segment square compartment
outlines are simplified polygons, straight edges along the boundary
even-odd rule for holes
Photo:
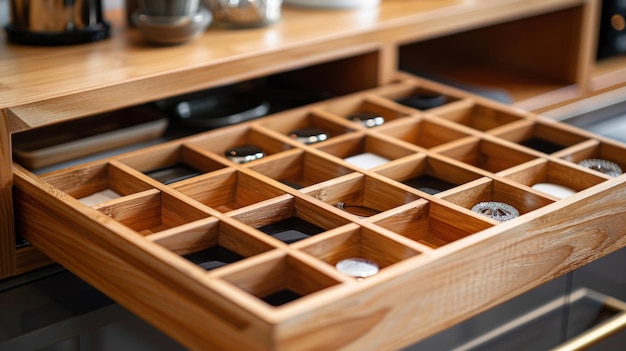
[[[232,169],[226,169],[214,172],[206,176],[198,177],[191,181],[182,183],[173,187],[174,189],[220,212],[227,212],[275,197],[284,194],[284,191],[275,188],[248,174]]]
[[[41,176],[42,179],[89,206],[95,205],[127,195],[151,189],[154,187],[129,174],[114,164],[110,163],[98,163],[87,166],[76,167],[54,172]]]
[[[297,189],[299,189],[322,182],[353,172],[353,170],[315,154],[298,150],[297,152],[287,152],[270,161],[264,162],[260,162],[250,166],[250,169]]]
[[[269,307],[276,307],[283,306],[315,293],[339,284],[341,282],[322,273],[313,266],[298,259],[281,252],[274,251],[265,255],[256,257],[242,265],[241,269],[222,276],[223,280],[264,302]]]
[[[482,177],[482,175],[441,159],[437,155],[429,156],[422,154],[418,154],[407,158],[402,162],[377,170],[376,173],[380,174],[386,177],[400,182],[423,192],[433,195],[452,189],[458,186]]]
[[[511,170],[510,172],[504,172],[500,174],[506,178],[531,187],[537,184],[547,184],[568,188],[575,192],[583,190],[603,182],[605,179],[595,174],[589,172],[585,172],[564,163],[557,162],[541,159],[537,159],[519,167]],[[551,195],[558,199],[563,196]]]
[[[327,135],[327,140],[337,136],[352,132],[354,129],[349,127],[345,124],[340,124],[335,122],[331,119],[324,117],[320,114],[308,109],[304,110],[290,111],[274,115],[263,122],[263,126],[292,138],[293,131],[300,130],[319,130]]]
[[[351,116],[360,115],[379,116],[384,119],[383,125],[394,120],[409,116],[408,112],[404,112],[400,109],[395,108],[394,104],[384,99],[373,96],[364,96],[360,94],[350,97],[346,97],[335,101],[323,107],[323,110],[333,115],[338,116],[348,121],[353,121]],[[369,128],[358,123],[353,122],[355,126]]]
[[[336,207],[343,202],[346,212],[354,216],[367,217],[395,208],[416,200],[421,199],[418,195],[408,192],[389,183],[373,177],[355,173],[334,180],[333,182],[324,183],[310,188],[306,190],[306,194]]]
[[[194,226],[179,232],[165,235],[155,234],[147,238],[207,270],[212,270],[273,249],[274,247],[258,238],[243,231],[230,223],[213,218],[209,218]]]
[[[486,106],[473,102],[468,101],[463,103],[455,104],[455,108],[444,109],[446,111],[437,111],[437,116],[455,123],[483,132],[515,122],[525,119],[522,115],[503,109],[497,109],[491,106]]]
[[[334,267],[341,260],[354,258],[369,260],[375,262],[381,272],[386,268],[394,264],[415,256],[419,255],[421,252],[387,236],[366,228],[351,226],[350,227],[332,234],[321,240],[308,244],[302,244],[298,249],[321,260]]]
[[[291,244],[340,226],[347,224],[347,220],[322,209],[316,205],[302,199],[293,197],[289,195],[285,195],[273,199],[232,212],[229,215],[233,218],[266,234],[286,244]]]
[[[470,210],[476,205],[482,202],[499,202],[507,204],[518,210],[520,216],[550,204],[555,201],[525,190],[507,182],[486,178],[482,178],[468,184],[457,192],[441,197],[445,200]],[[490,217],[484,216],[485,220]]]
[[[438,248],[445,245],[479,232],[492,226],[488,221],[484,221],[448,207],[436,202],[429,202],[425,201],[415,203],[418,204],[404,211],[387,216],[373,222],[384,228],[432,248]]]
[[[336,140],[319,146],[318,149],[341,159],[349,164],[362,169],[372,169],[385,164],[390,161],[404,157],[416,152],[395,143],[390,140],[386,140],[379,137],[368,135],[351,135],[338,141]]]
[[[535,158],[535,156],[514,148],[486,139],[477,139],[473,138],[463,142],[457,143],[448,148],[442,149],[439,153],[443,155],[473,166],[488,172],[496,173],[529,161]]]
[[[417,118],[413,119],[408,119],[392,124],[378,128],[377,131],[395,138],[426,149],[430,149],[455,140],[468,136],[468,134],[441,124],[436,122],[436,119],[432,120],[427,118]]]
[[[149,177],[167,185],[226,167],[225,165],[216,161],[187,145],[174,143],[172,144],[166,144],[146,151],[138,152],[120,159],[121,162],[143,173]]]
[[[559,156],[560,158],[576,164],[584,160],[595,159],[599,159],[608,161],[617,164],[622,171],[626,170],[626,151],[623,146],[622,146],[617,143],[603,142],[595,140],[589,140],[588,142],[580,145],[580,147],[573,148],[565,153]],[[585,167],[579,166],[582,169],[587,170],[593,174],[607,178],[611,176],[595,170],[590,169]]]
[[[142,192],[127,196],[119,201],[98,206],[97,209],[106,215],[134,230],[140,234],[145,236],[180,226],[208,217],[209,215],[187,203],[167,193],[156,190],[149,190]]]
[[[195,146],[203,149],[215,154],[224,159],[230,162],[234,162],[227,158],[224,152],[232,148],[248,145],[254,146],[260,148],[263,152],[265,157],[285,151],[292,147],[280,140],[271,137],[248,125],[243,125],[220,130],[220,133],[210,133],[204,134],[192,139],[191,143]]]
[[[537,121],[524,121],[509,128],[506,127],[501,130],[494,131],[493,134],[503,139],[514,142],[537,151],[548,154],[552,154],[568,147],[587,140],[588,138],[575,132],[571,127],[561,125],[557,126]]]
[[[379,89],[378,94],[403,106],[421,111],[425,111],[445,105],[460,99],[460,97],[455,96],[422,86],[418,86],[404,82],[404,83],[393,84]]]

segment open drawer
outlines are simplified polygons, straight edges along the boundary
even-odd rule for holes
[[[623,225],[626,208],[626,177],[610,175],[579,165],[584,159],[603,159],[626,168],[626,145],[431,82],[406,76],[399,82],[194,136],[37,176],[16,164],[14,193],[17,230],[34,246],[190,349],[259,350],[394,350],[413,343],[626,245]],[[504,222],[484,211],[473,209],[477,204],[494,203],[511,205],[520,215]],[[260,147],[264,157],[232,158],[226,151],[244,145]],[[572,191],[566,197],[532,187],[538,183],[558,184]],[[303,140],[302,133],[317,131]]]

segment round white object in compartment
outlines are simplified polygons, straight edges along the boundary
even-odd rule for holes
[[[333,8],[342,9],[347,9],[364,8],[376,6],[380,3],[381,0],[283,0],[283,4],[305,7],[314,8],[324,8],[329,9]]]
[[[571,195],[575,194],[576,192],[575,190],[568,187],[556,184],[550,183],[537,183],[532,186],[532,188],[562,199]]]
[[[335,265],[338,271],[346,275],[354,277],[358,279],[366,278],[374,275],[379,272],[379,267],[377,263],[371,260],[363,258],[348,258],[340,261]]]

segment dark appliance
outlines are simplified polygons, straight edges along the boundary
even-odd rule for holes
[[[598,42],[597,55],[599,59],[626,53],[626,0],[602,0],[602,7]]]

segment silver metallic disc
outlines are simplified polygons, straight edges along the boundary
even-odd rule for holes
[[[365,127],[370,128],[379,126],[385,123],[385,118],[377,114],[367,113],[356,113],[347,117],[354,122],[358,123]]]
[[[363,206],[353,205],[351,206],[347,205],[343,202],[339,202],[334,206],[344,211],[356,216],[360,218],[366,218],[380,213],[380,211],[369,207]]]
[[[599,159],[586,159],[579,162],[579,165],[602,173],[608,175],[612,177],[616,177],[622,174],[622,171],[619,165],[613,162],[607,160]]]
[[[256,146],[252,145],[242,145],[240,146],[234,147],[225,151],[225,156],[232,161],[236,163],[241,164],[253,161],[264,157],[265,155],[262,149]]]
[[[362,258],[350,258],[339,261],[336,265],[337,270],[343,274],[357,278],[364,278],[372,276],[378,273],[379,267],[377,263],[371,260],[366,259]]]
[[[473,206],[471,210],[475,212],[491,218],[502,222],[510,220],[519,216],[519,211],[514,207],[508,204],[501,202],[495,202],[481,202]]]
[[[313,144],[319,142],[324,141],[328,139],[328,134],[321,130],[316,128],[305,128],[293,130],[289,133],[289,137],[299,142],[306,144]]]

